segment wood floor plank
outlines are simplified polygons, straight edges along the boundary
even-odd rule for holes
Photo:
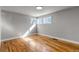
[[[24,38],[18,38],[10,40],[4,41],[1,42],[1,44],[0,51],[3,52],[79,52],[79,44],[77,44],[69,42],[54,38],[51,38],[46,36],[35,34],[36,35],[32,35]]]

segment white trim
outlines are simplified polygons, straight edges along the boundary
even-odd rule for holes
[[[10,38],[1,40],[1,41],[5,41],[12,40],[17,38],[21,38],[19,37],[12,37],[14,38]]]
[[[53,36],[45,34],[37,33],[40,35],[47,36],[53,38],[55,38],[61,40],[67,41],[72,43],[79,44],[79,42],[71,40],[66,39]]]
[[[5,39],[4,39],[0,41],[5,41],[12,40],[18,38],[22,38],[22,36],[18,36],[20,37],[16,37]],[[33,33],[33,34],[29,34],[29,35],[25,37],[27,37],[34,34],[36,34],[38,33]]]
[[[79,44],[79,42],[71,40],[66,39],[53,36],[45,34],[38,33],[35,33],[31,34],[28,36],[32,35],[37,34],[50,37],[53,38],[55,38],[61,40],[67,41],[73,43]],[[2,40],[0,41],[5,41],[14,39],[19,38],[23,38],[21,36],[19,37],[15,37],[7,39]],[[28,37],[27,35],[26,37]]]

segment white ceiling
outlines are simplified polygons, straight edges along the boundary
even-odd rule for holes
[[[71,8],[71,6],[43,6],[43,10],[36,10],[36,7],[34,6],[3,6],[2,9],[8,11],[20,13],[27,15],[28,15],[32,16],[37,17],[47,14],[56,12],[64,9]]]

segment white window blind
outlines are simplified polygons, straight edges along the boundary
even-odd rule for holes
[[[34,24],[51,24],[52,22],[52,17],[50,16],[46,17],[32,18],[31,20],[31,23]]]

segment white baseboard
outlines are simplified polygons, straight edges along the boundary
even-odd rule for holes
[[[60,40],[67,41],[72,43],[79,44],[79,42],[71,40],[66,39],[53,36],[44,34],[38,33],[40,35],[47,36],[53,38],[55,38]]]
[[[6,39],[1,40],[1,41],[5,41],[12,40],[18,38],[22,38],[22,36],[17,36],[19,37],[14,37]],[[34,34],[29,34],[29,35],[25,37],[27,37],[31,35],[37,34],[38,33],[32,33]]]
[[[19,37],[11,37],[13,38],[4,39],[0,41],[5,41],[12,40],[17,38],[21,38]]]
[[[29,34],[32,35],[37,34],[50,37],[53,38],[59,39],[60,40],[67,41],[73,43],[79,44],[79,42],[71,40],[66,39],[53,36],[44,34],[38,33],[32,33],[34,34]],[[19,37],[15,37],[7,39],[1,40],[2,41],[13,40],[11,39],[21,38],[21,36]],[[28,36],[27,35],[27,37],[28,37]]]

